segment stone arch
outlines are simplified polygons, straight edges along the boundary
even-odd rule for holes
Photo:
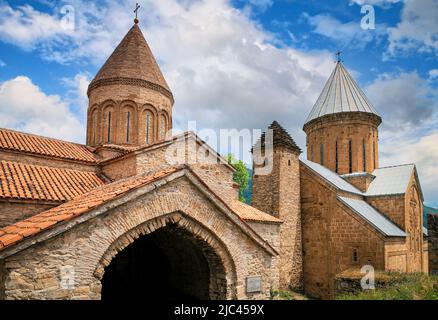
[[[89,108],[88,113],[88,144],[93,145],[97,145],[100,141],[100,136],[101,132],[100,128],[101,124],[101,117],[99,105],[96,104]]]
[[[140,132],[139,134],[140,144],[152,144],[156,141],[157,137],[157,110],[152,104],[147,104],[143,106],[139,122],[139,128]]]
[[[174,225],[188,232],[199,244],[209,263],[210,271],[210,299],[235,299],[237,295],[236,289],[237,281],[237,277],[236,268],[232,257],[225,244],[210,230],[205,227],[182,212],[175,212],[151,219],[129,230],[118,238],[110,245],[102,256],[94,271],[94,275],[97,280],[102,281],[105,273],[105,268],[107,268],[116,257],[120,253],[140,238],[151,234],[170,225]]]
[[[170,126],[169,125],[169,116],[167,112],[168,111],[162,110],[159,115],[158,120],[158,139],[161,140],[165,140],[167,137],[169,133]]]

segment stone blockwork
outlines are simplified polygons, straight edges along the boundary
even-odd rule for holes
[[[331,170],[340,174],[346,174],[358,172],[365,172],[372,173],[375,169],[379,167],[378,150],[378,127],[381,121],[379,117],[373,114],[362,113],[358,112],[352,112],[348,113],[342,113],[332,114],[318,118],[308,123],[304,128],[307,135],[307,159],[325,166]],[[351,142],[351,171],[350,168],[350,140]]]
[[[280,262],[279,266],[280,278],[280,288],[286,290],[291,288],[297,290],[302,289],[302,261],[301,228],[300,187],[299,183],[300,179],[298,152],[292,151],[286,148],[274,146],[274,150],[271,165],[272,171],[261,174],[256,174],[260,167],[255,165],[253,180],[253,206],[258,209],[271,214],[284,221],[280,228]]]
[[[438,274],[438,215],[434,215],[430,214],[428,216],[428,234],[429,256],[429,270],[431,274]]]
[[[377,269],[384,269],[384,243],[382,238],[374,229],[358,218],[337,200],[337,193],[335,189],[318,178],[308,169],[301,164],[301,193],[303,228],[303,246],[304,288],[306,293],[311,296],[325,299],[334,297],[334,281],[336,274],[354,266],[371,264]]]
[[[342,204],[336,197],[344,193],[329,184],[304,165],[301,165],[301,195],[303,221],[304,279],[304,289],[308,295],[323,298],[334,298],[336,289],[335,280],[336,275],[353,267],[357,268],[366,265],[372,265],[376,270],[410,272],[426,272],[427,243],[423,242],[420,221],[420,207],[413,211],[404,211],[405,197],[396,198],[403,211],[396,213],[402,215],[408,221],[407,228],[409,237],[386,237],[370,224],[360,217],[348,207]],[[373,198],[370,203],[379,209],[378,204],[385,205],[387,199],[378,200]],[[415,193],[411,196],[407,195],[411,204],[419,202],[419,194]],[[351,198],[362,199],[361,195],[344,194]],[[392,209],[396,210],[396,205],[394,208],[388,207],[385,213]],[[410,222],[417,219],[415,223]]]
[[[227,291],[225,297],[243,299],[268,299],[270,288],[278,289],[278,267],[276,257],[269,253],[226,217],[201,189],[206,187],[195,185],[183,176],[153,191],[138,189],[126,199],[118,199],[113,208],[106,211],[90,213],[90,218],[70,229],[52,238],[23,250],[4,259],[5,295],[6,299],[100,299],[101,281],[105,268],[118,252],[141,236],[152,232],[170,223],[178,225],[209,244],[220,258],[226,271]],[[64,266],[71,266],[74,270],[74,288],[61,288],[59,268]],[[260,275],[262,279],[262,292],[247,294],[245,286],[246,276]]]

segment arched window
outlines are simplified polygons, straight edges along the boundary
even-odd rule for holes
[[[146,144],[149,144],[150,142],[150,130],[151,126],[149,125],[151,125],[150,120],[150,115],[148,112],[146,115],[145,125],[146,129],[145,136],[146,134]]]
[[[320,164],[323,165],[324,165],[324,148],[323,144],[320,144]]]
[[[377,168],[376,155],[376,144],[374,141],[373,146],[373,156],[374,164],[374,168]]]
[[[365,140],[361,141],[364,143],[362,143],[363,151],[363,170],[364,172],[368,171],[366,169],[367,165],[366,156],[366,147]]]
[[[108,112],[107,117],[107,143],[110,143],[111,139],[111,121],[112,113],[110,112]]]
[[[126,143],[129,143],[130,141],[130,135],[131,119],[131,112],[129,111],[127,112],[126,123]]]
[[[165,115],[163,114],[161,114],[160,117],[160,125],[159,123],[160,129],[160,139],[163,140],[166,138],[167,128],[167,119]]]
[[[97,141],[97,110],[95,110],[92,115],[92,137],[93,145],[96,145]]]
[[[338,151],[338,142],[336,139],[335,154],[336,169],[336,173],[340,172],[339,171],[339,166]]]
[[[353,160],[352,156],[353,158],[352,144],[352,140],[349,140],[349,173],[352,173],[353,171]]]

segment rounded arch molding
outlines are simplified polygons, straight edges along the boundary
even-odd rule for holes
[[[237,294],[236,288],[237,280],[236,268],[231,255],[226,246],[215,234],[200,223],[194,220],[182,212],[179,211],[151,219],[127,231],[113,242],[104,253],[94,271],[94,275],[97,280],[102,281],[105,272],[105,268],[109,266],[114,258],[121,252],[141,237],[149,235],[158,230],[166,227],[170,225],[175,225],[190,233],[195,239],[203,241],[206,245],[206,248],[210,248],[214,254],[218,257],[220,262],[224,269],[226,284],[226,299],[235,299]]]

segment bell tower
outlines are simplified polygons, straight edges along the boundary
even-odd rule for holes
[[[149,145],[159,141],[165,140],[172,128],[172,110],[174,102],[173,95],[139,26],[137,17],[135,23],[89,85],[88,92],[89,102],[87,126],[87,146],[116,145],[135,146],[144,145]]]
[[[311,112],[304,126],[304,130],[307,135],[307,159],[320,164],[341,175],[355,173],[371,173],[379,167],[378,148],[378,128],[382,121],[376,110],[346,69],[339,58],[336,66]]]

